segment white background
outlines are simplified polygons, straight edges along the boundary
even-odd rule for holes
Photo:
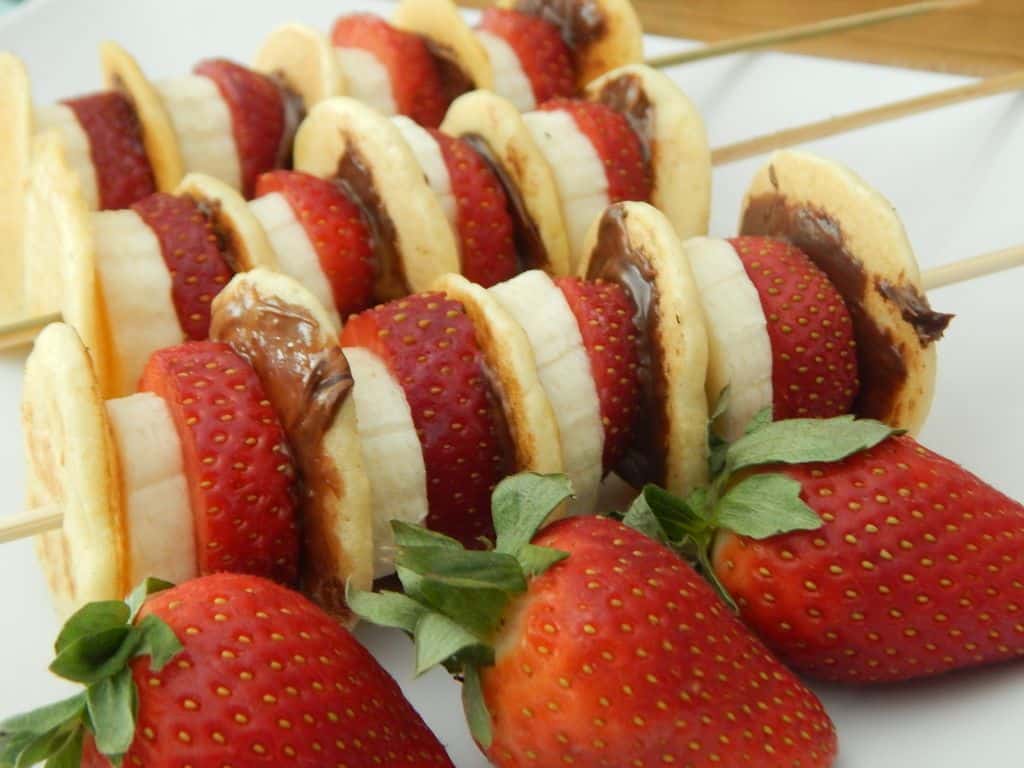
[[[890,198],[903,217],[923,268],[1024,241],[1024,97],[1003,96],[820,142],[809,148],[851,166]],[[362,9],[388,12],[388,5],[367,0],[294,0],[290,2],[111,0],[39,0],[0,19],[0,46],[26,59],[40,103],[94,89],[99,85],[96,45],[107,38],[124,44],[154,78],[183,73],[202,57],[216,55],[249,61],[268,30],[287,21],[300,21],[326,29],[337,14]],[[816,685],[840,731],[842,768],[893,768],[911,763],[935,768],[977,765],[1000,768],[1024,763],[1024,664],[960,673],[924,683],[870,690],[842,690]],[[940,375],[934,410],[921,441],[961,462],[1013,496],[1024,499],[1019,436],[1024,425],[1022,329],[1024,270],[938,291],[931,297],[935,307],[959,315],[939,349]],[[769,131],[951,86],[961,78],[774,54],[738,55],[671,71],[701,110],[714,146]],[[64,685],[45,673],[57,627],[28,541],[0,549],[0,717],[49,701],[65,693]],[[400,681],[461,768],[486,766],[463,727],[455,686],[439,674],[411,681],[411,653],[403,637],[366,629],[360,634]],[[18,403],[23,355],[0,355],[0,475],[5,513],[21,509],[23,489]],[[715,171],[711,234],[733,235],[742,193],[762,158]],[[649,53],[665,51],[682,43],[651,39]]]

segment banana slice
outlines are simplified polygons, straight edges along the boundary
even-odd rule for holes
[[[84,201],[90,210],[97,210],[99,206],[99,191],[95,166],[92,160],[90,141],[74,113],[69,107],[61,104],[39,107],[35,112],[36,131],[40,133],[51,130],[56,131],[63,141],[65,156],[69,166],[78,176]]]
[[[305,585],[310,595],[327,609],[349,619],[345,605],[346,582],[365,589],[373,582],[373,532],[370,487],[363,461],[349,370],[337,341],[337,333],[330,316],[309,292],[289,276],[259,268],[236,275],[214,301],[210,338],[228,343],[252,364],[286,430],[306,491],[301,507],[305,535],[303,556]]]
[[[638,318],[648,370],[644,407],[636,439],[622,468],[629,471],[625,479],[635,486],[653,480],[681,497],[707,482],[707,432],[708,410],[705,391],[708,363],[708,342],[696,281],[672,226],[662,213],[648,204],[630,202],[611,205],[590,230],[579,274],[589,279],[601,278],[619,283],[630,292],[638,309]]]
[[[600,405],[588,355],[574,315],[560,290],[545,273],[533,269],[488,290],[524,330],[531,346],[539,378],[552,408],[557,423],[565,470],[574,488],[575,498],[569,505],[568,514],[593,514],[602,475],[602,460],[604,433],[600,412]]]
[[[221,180],[235,189],[241,189],[242,175],[240,159],[234,136],[231,112],[215,83],[209,78],[197,75],[187,75],[160,82],[156,86],[173,124],[185,171],[207,174]]]
[[[326,36],[316,30],[306,26],[292,23],[278,28],[269,35],[254,60],[254,69],[265,74],[282,78],[287,85],[300,95],[307,110],[319,102],[329,98],[345,95],[346,83],[335,52]]]
[[[466,139],[482,154],[498,175],[509,199],[516,226],[516,244],[521,259],[528,268],[538,268],[555,275],[569,274],[571,261],[569,240],[559,198],[559,188],[551,167],[516,107],[497,95],[482,90],[462,95],[452,103],[441,127],[442,131]]]
[[[603,161],[591,142],[580,130],[571,114],[563,110],[526,113],[523,120],[548,163],[556,181],[564,220],[568,236],[571,260],[570,271],[579,263],[585,238],[590,227],[609,204],[607,177]]]
[[[374,571],[376,579],[394,573],[394,540],[390,522],[395,520],[422,525],[429,513],[426,473],[421,444],[417,435],[410,408],[401,385],[391,375],[384,362],[371,352],[361,348],[346,348],[344,352],[352,372],[354,383],[353,395],[362,453],[372,492],[374,556]]]
[[[398,114],[399,110],[394,95],[388,70],[372,53],[364,49],[336,46],[334,49],[337,63],[347,87],[346,95],[363,103],[385,117]]]
[[[517,54],[507,42],[498,36],[482,29],[475,32],[487,55],[493,75],[493,92],[506,99],[518,109],[523,112],[535,109],[537,104],[532,85]]]
[[[447,220],[454,230],[456,223],[457,206],[452,188],[450,175],[438,142],[423,128],[406,116],[394,116],[392,120],[416,158],[431,188],[437,196]]]
[[[741,234],[778,236],[790,240],[826,273],[845,300],[854,324],[861,387],[853,412],[916,433],[927,418],[934,392],[936,369],[935,341],[941,336],[952,316],[934,312],[926,299],[917,262],[903,226],[891,203],[853,172],[833,162],[804,152],[786,151],[776,153],[754,178],[745,197],[740,227]]]
[[[157,577],[177,584],[199,575],[194,534],[194,521],[183,463],[181,444],[167,404],[162,398],[147,392],[107,401],[105,405],[119,461],[126,535],[129,549],[128,570],[130,584],[137,584],[147,577]]]
[[[128,577],[128,545],[124,532],[120,473],[106,408],[86,349],[70,326],[56,322],[41,332],[27,361],[23,388],[22,421],[27,460],[26,503],[29,510],[58,509],[64,514],[62,528],[38,537],[37,551],[59,614],[66,616],[88,601],[120,599],[131,587]]]
[[[338,180],[361,206],[371,221],[378,266],[376,297],[382,301],[424,290],[442,274],[459,271],[459,256],[456,239],[437,197],[431,190],[412,152],[395,125],[366,105],[352,99],[340,98],[322,102],[313,109],[298,131],[294,153],[296,169]]]
[[[650,164],[653,184],[650,202],[668,218],[681,238],[688,238],[707,234],[710,211],[711,183],[711,156],[704,123],[696,107],[668,76],[648,66],[632,65],[613,70],[587,85],[585,97],[603,103],[625,116],[645,147]]]
[[[726,440],[733,441],[741,437],[751,418],[773,402],[772,375],[773,358],[767,323],[758,293],[732,245],[724,240],[704,238],[694,238],[683,243],[683,251],[693,272],[705,316],[709,355],[706,388],[709,405],[715,404],[725,388],[730,387],[727,408],[716,424],[716,429]]]
[[[8,319],[21,318],[25,313],[24,275],[25,261],[22,248],[25,207],[25,192],[28,181],[33,128],[31,92],[28,75],[21,60],[9,53],[0,53],[0,112],[3,116],[0,126],[0,249],[7,255],[0,260],[0,318]]]

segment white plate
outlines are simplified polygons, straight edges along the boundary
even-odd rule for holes
[[[1024,99],[1005,96],[817,143],[812,149],[848,164],[888,196],[902,215],[924,268],[1024,240]],[[290,3],[184,0],[91,0],[87,2],[40,0],[0,18],[0,47],[24,57],[34,78],[35,97],[42,102],[95,89],[99,81],[96,45],[106,38],[126,44],[152,77],[183,73],[205,55],[249,60],[268,31],[282,22],[299,20],[326,30],[337,14],[357,10],[389,11],[387,3],[296,0]],[[862,691],[816,686],[839,728],[843,768],[885,768],[912,764],[941,768],[1020,766],[1024,757],[1024,665],[1019,664],[957,674],[925,683]],[[1024,497],[1019,435],[1024,426],[1022,343],[1024,274],[1024,270],[943,290],[932,297],[936,307],[959,315],[940,347],[941,364],[935,409],[922,438],[925,444],[963,463],[1014,497]],[[704,112],[713,145],[957,84],[954,77],[791,56],[760,53],[679,68],[672,73]],[[0,628],[4,629],[0,657],[0,717],[58,698],[67,688],[45,672],[57,627],[28,541],[0,549]],[[440,673],[412,680],[410,647],[400,635],[364,629],[361,636],[403,685],[460,768],[482,768],[487,764],[472,744],[463,725],[455,686]],[[23,487],[18,403],[23,355],[0,356],[0,471],[8,513],[20,509]],[[712,234],[733,234],[742,192],[761,159],[718,170],[715,175]],[[679,42],[651,39],[649,51],[660,52],[679,46]]]

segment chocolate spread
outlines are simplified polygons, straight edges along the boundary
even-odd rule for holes
[[[274,164],[274,168],[292,168],[292,154],[296,132],[306,113],[306,107],[300,94],[290,87],[282,73],[277,72],[270,75],[270,79],[278,89],[283,109],[283,126]]]
[[[421,37],[423,41],[431,54],[437,68],[445,104],[448,105],[458,97],[476,88],[476,84],[459,64],[457,58],[451,49],[427,37]]]
[[[253,366],[285,430],[291,448],[296,457],[301,484],[302,523],[304,530],[304,580],[307,588],[321,604],[333,611],[344,610],[344,586],[336,580],[338,556],[335,550],[333,529],[329,516],[318,512],[317,502],[325,498],[328,490],[338,497],[344,490],[336,467],[323,456],[322,443],[354,383],[339,345],[325,346],[322,342],[323,330],[306,308],[261,295],[251,286],[245,286],[233,300],[219,305],[211,323],[211,337],[226,342]]]
[[[513,7],[516,11],[540,18],[557,27],[561,36],[572,52],[574,59],[578,62],[581,51],[601,39],[606,32],[607,22],[598,3],[591,0],[518,0]]]
[[[605,211],[600,222],[597,240],[587,272],[587,280],[604,280],[622,285],[632,297],[636,310],[633,320],[639,334],[639,378],[641,398],[639,411],[624,458],[616,470],[627,482],[637,487],[652,482],[664,483],[668,430],[664,406],[668,388],[663,359],[663,352],[657,330],[659,322],[656,272],[644,253],[630,241],[626,223],[627,213],[618,205]]]
[[[192,199],[199,211],[209,223],[217,240],[217,247],[222,257],[232,272],[245,271],[246,267],[240,264],[239,252],[245,246],[239,243],[237,233],[223,218],[221,204],[216,200],[201,199],[194,196]]]
[[[837,222],[825,212],[811,207],[791,205],[782,193],[768,193],[748,202],[741,226],[741,234],[784,237],[806,254],[824,271],[844,299],[853,321],[861,386],[853,410],[861,417],[883,418],[890,412],[897,393],[909,374],[898,344],[889,331],[880,327],[865,309],[868,292],[875,289],[884,297],[897,303],[906,319],[913,324],[923,347],[938,338],[951,317],[932,312],[925,298],[912,288],[872,285],[859,259],[847,249],[845,238]]]
[[[513,224],[514,238],[519,272],[531,269],[545,269],[549,263],[547,251],[539,230],[528,210],[518,186],[509,175],[502,164],[495,156],[490,146],[484,138],[478,135],[470,134],[461,137],[480,155],[497,177],[506,195]]]
[[[654,106],[644,90],[641,78],[635,74],[630,73],[613,78],[605,83],[597,95],[597,101],[623,115],[639,139],[649,173],[653,157],[655,129],[655,113]]]
[[[365,159],[355,147],[351,137],[346,137],[346,149],[339,163],[334,179],[342,188],[346,194],[359,208],[370,231],[372,248],[375,256],[376,275],[374,293],[377,301],[386,301],[408,295],[411,291],[406,278],[395,226],[376,187],[371,170]]]

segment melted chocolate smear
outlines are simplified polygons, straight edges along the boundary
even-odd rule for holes
[[[634,74],[624,74],[605,83],[597,95],[597,101],[623,115],[640,141],[648,174],[650,176],[654,149],[655,127],[655,109],[643,88],[641,78]]]
[[[217,240],[217,248],[228,267],[235,273],[246,270],[240,263],[239,250],[236,240],[234,231],[221,220],[222,207],[219,201],[206,199],[192,198],[198,210],[209,223]]]
[[[291,88],[282,72],[276,72],[271,74],[269,78],[277,88],[279,92],[283,110],[283,128],[275,159],[275,168],[284,169],[290,169],[293,165],[293,152],[295,136],[300,125],[306,114],[306,105],[298,92]]]
[[[587,280],[603,280],[621,285],[630,295],[636,308],[633,320],[638,332],[640,406],[625,455],[615,470],[625,481],[638,488],[647,483],[664,483],[668,435],[668,429],[663,406],[668,389],[663,362],[663,352],[658,339],[657,329],[659,321],[656,273],[646,255],[630,241],[626,222],[627,214],[621,206],[613,206],[605,212],[600,222],[597,240],[587,272]]]
[[[868,290],[878,290],[885,298],[896,302],[906,319],[913,324],[923,345],[935,340],[952,318],[932,312],[925,299],[916,290],[893,286],[871,285],[860,261],[847,250],[844,237],[837,222],[824,212],[813,208],[790,205],[784,195],[773,193],[749,200],[741,226],[741,234],[781,237],[789,241],[807,255],[828,276],[843,298],[850,312],[855,334],[861,388],[853,407],[854,413],[864,418],[885,418],[891,411],[897,392],[906,380],[908,373],[900,347],[889,332],[879,327],[864,308]],[[774,186],[778,186],[772,167],[769,174]],[[917,321],[909,319],[908,314],[919,316]]]
[[[458,97],[476,88],[476,84],[459,64],[457,58],[451,49],[427,37],[421,37],[429,51],[436,65],[446,106]]]
[[[548,253],[537,226],[530,215],[518,186],[512,179],[501,162],[497,160],[490,146],[483,137],[473,134],[468,134],[460,137],[477,152],[494,173],[503,189],[509,204],[508,211],[512,220],[518,272],[533,269],[544,269],[549,265]]]
[[[877,290],[890,301],[899,307],[903,318],[913,326],[923,347],[940,340],[955,315],[937,312],[931,308],[925,296],[913,285],[896,285],[884,280],[877,280],[876,285]]]
[[[537,17],[557,27],[562,38],[569,47],[574,59],[577,63],[584,50],[598,41],[606,34],[607,22],[598,3],[588,0],[518,0],[514,8],[518,12]]]

